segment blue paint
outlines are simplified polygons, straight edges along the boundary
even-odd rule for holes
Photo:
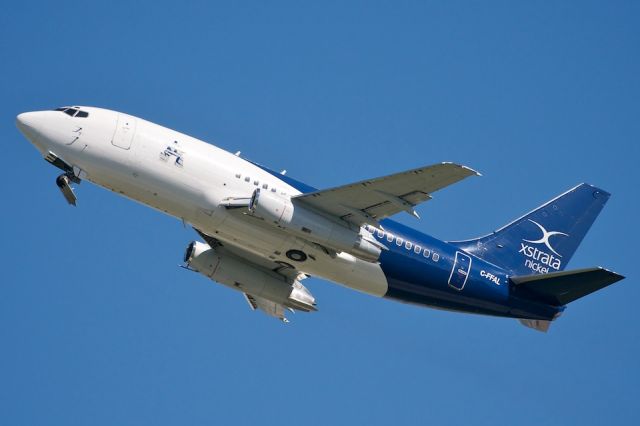
[[[295,188],[299,191],[304,193],[313,192],[317,190],[317,189],[291,177],[284,175],[258,163],[248,160],[252,164],[271,174],[287,184]]]
[[[458,247],[388,219],[380,222],[386,231],[382,238],[376,233],[376,239],[386,244],[389,250],[383,252],[380,258],[380,265],[390,285],[386,297],[404,302],[444,309],[473,313],[517,318],[552,319],[563,308],[515,298],[511,295],[507,271],[471,254],[465,253],[471,260],[467,279],[463,286],[456,280],[455,270],[452,274],[456,253],[462,252]],[[403,239],[403,246],[398,246],[395,242],[398,236]],[[389,243],[387,237],[388,233],[394,235],[394,243]],[[415,245],[421,246],[421,252],[416,254]],[[406,241],[411,242],[412,250],[407,249]],[[424,249],[429,250],[429,257],[424,256]]]
[[[564,306],[553,306],[517,296],[511,289],[509,275],[526,275],[562,271],[608,199],[610,194],[605,191],[587,184],[581,184],[486,237],[456,242],[445,242],[388,219],[380,221],[384,231],[368,227],[378,241],[389,249],[382,252],[379,261],[389,285],[386,297],[403,302],[456,311],[506,317],[551,320],[564,310]],[[262,166],[258,166],[304,193],[316,191],[313,187]]]
[[[453,243],[458,247],[481,258],[505,268],[513,275],[524,275],[556,272],[564,270],[567,264],[610,196],[608,192],[590,185],[583,183],[557,197],[495,232],[484,237]]]

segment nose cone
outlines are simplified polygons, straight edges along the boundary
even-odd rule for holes
[[[42,125],[42,112],[27,112],[19,114],[16,118],[16,124],[18,128],[27,138],[33,142],[36,137],[38,132]]]
[[[20,114],[16,117],[16,124],[18,128],[31,143],[36,146],[39,150],[43,151],[59,144],[63,137],[64,123],[64,115],[54,111],[36,111],[34,112],[27,112]]]
[[[32,112],[27,112],[19,114],[16,118],[16,124],[18,128],[22,131],[31,124],[32,124],[33,120],[34,113]]]

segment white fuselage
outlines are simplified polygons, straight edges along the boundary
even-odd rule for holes
[[[312,260],[294,266],[302,272],[330,280],[372,295],[384,296],[388,288],[387,281],[378,263],[365,261],[344,253],[331,256],[316,245],[238,211],[223,207],[225,200],[251,197],[256,188],[292,196],[301,193],[273,174],[237,156],[205,142],[136,117],[104,109],[83,107],[89,114],[87,118],[71,117],[59,111],[45,111],[21,114],[17,124],[44,156],[52,152],[74,167],[77,176],[180,219],[229,245],[238,247],[262,258],[277,262],[292,263],[285,255],[286,251],[296,249],[309,254]]]

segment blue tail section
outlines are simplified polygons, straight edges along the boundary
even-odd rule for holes
[[[507,270],[513,275],[545,274],[564,270],[567,264],[610,196],[608,192],[590,185],[583,183],[487,236],[471,240],[451,243],[470,253]]]

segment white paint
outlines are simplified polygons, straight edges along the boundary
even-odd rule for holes
[[[256,188],[264,185],[279,194],[294,195],[301,193],[278,178],[234,154],[194,138],[136,117],[100,108],[80,107],[89,113],[89,118],[71,117],[60,111],[43,111],[20,114],[17,119],[18,127],[44,156],[50,151],[81,172],[85,179],[189,223],[227,244],[238,247],[266,259],[291,263],[302,272],[327,279],[372,295],[383,296],[389,287],[379,264],[362,260],[346,253],[333,257],[312,243],[256,218],[245,215],[238,209],[228,210],[220,206],[221,201],[230,197],[237,198],[250,197]],[[302,250],[310,256],[306,262],[294,263],[284,255],[290,249]],[[68,145],[70,137],[79,126],[84,130],[74,143]]]

